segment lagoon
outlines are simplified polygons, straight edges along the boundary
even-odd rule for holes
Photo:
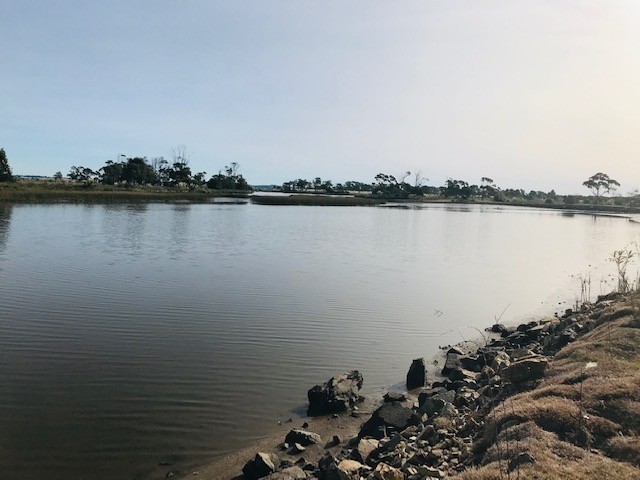
[[[609,258],[614,250],[629,247],[640,235],[640,225],[623,218],[534,209],[473,205],[389,205],[374,207],[291,207],[218,203],[214,204],[0,205],[0,463],[7,478],[35,479],[46,478],[144,479],[161,478],[170,470],[185,472],[270,433],[279,421],[304,416],[307,389],[341,371],[358,368],[365,376],[365,394],[377,395],[402,383],[412,358],[434,356],[439,346],[471,338],[501,315],[504,322],[516,322],[569,309],[580,293],[581,279],[589,279],[592,297],[615,288],[615,269]]]

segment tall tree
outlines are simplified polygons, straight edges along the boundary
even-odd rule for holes
[[[610,178],[608,175],[601,172],[598,172],[582,183],[591,191],[595,198],[595,203],[597,204],[602,196],[609,193],[616,188],[620,186],[620,183],[615,180]]]
[[[11,169],[9,165],[5,150],[2,147],[0,150],[0,181],[13,181],[13,177]]]

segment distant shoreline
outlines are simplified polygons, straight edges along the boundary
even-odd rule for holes
[[[190,190],[185,188],[140,186],[124,187],[97,185],[86,185],[75,183],[48,183],[44,185],[36,182],[17,182],[0,184],[0,203],[33,204],[69,203],[88,204],[115,203],[215,203],[215,199],[222,197],[250,199],[251,203],[260,205],[295,206],[375,206],[393,204],[442,204],[459,206],[472,205],[503,207],[518,207],[537,208],[585,214],[640,214],[640,207],[603,204],[569,204],[519,201],[505,202],[474,200],[459,201],[438,197],[395,198],[356,194],[350,195],[338,195],[311,193],[299,193],[272,195],[260,191],[196,189]]]

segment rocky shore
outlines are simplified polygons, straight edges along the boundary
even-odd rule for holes
[[[488,479],[519,478],[640,478],[640,300],[638,296],[613,294],[601,297],[593,304],[586,304],[578,311],[567,310],[564,315],[511,327],[496,324],[489,328],[481,346],[473,349],[448,347],[441,377],[428,380],[424,359],[414,359],[407,375],[408,394],[388,393],[380,406],[376,405],[366,415],[361,408],[363,399],[359,394],[364,378],[355,370],[332,378],[309,391],[310,413],[326,415],[289,431],[274,449],[254,452],[240,471],[230,473],[214,468],[202,473],[199,478],[234,478],[278,480],[316,479],[321,480],[422,480],[435,478]],[[333,423],[333,430],[314,431],[321,421]],[[334,432],[339,424],[346,425],[343,431],[328,438],[318,433]]]

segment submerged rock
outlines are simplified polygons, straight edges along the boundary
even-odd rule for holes
[[[315,386],[308,391],[309,407],[307,412],[311,415],[318,415],[344,411],[353,406],[361,399],[359,392],[363,384],[363,377],[361,373],[355,370],[331,378],[324,384]]]

